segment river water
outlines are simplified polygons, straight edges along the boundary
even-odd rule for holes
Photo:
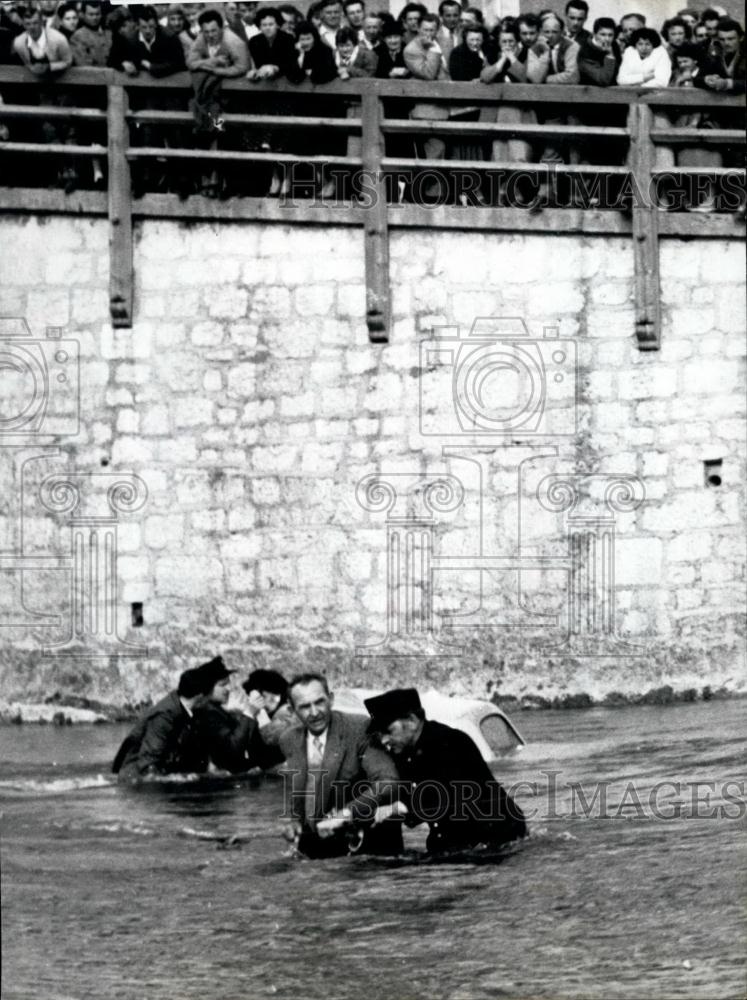
[[[529,745],[495,765],[498,778],[511,787],[529,817],[531,837],[497,864],[423,864],[421,831],[408,835],[408,855],[397,861],[356,858],[312,862],[293,858],[277,835],[282,786],[276,777],[134,791],[113,786],[106,769],[124,731],[121,727],[8,727],[0,730],[3,996],[6,1000],[265,1000],[354,1000],[482,1000],[486,998],[741,998],[745,996],[745,703],[733,701],[672,706],[523,713],[515,718]]]

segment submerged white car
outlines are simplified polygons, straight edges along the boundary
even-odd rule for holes
[[[516,728],[502,710],[490,701],[443,695],[436,691],[421,692],[421,702],[427,718],[437,721],[463,731],[473,739],[486,762],[491,762],[525,745],[525,741]],[[382,693],[381,691],[356,688],[342,688],[335,691],[334,706],[337,710],[351,714],[369,716],[363,700]]]

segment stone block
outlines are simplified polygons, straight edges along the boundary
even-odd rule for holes
[[[702,253],[700,272],[704,285],[712,284],[719,287],[728,282],[743,283],[745,275],[745,248],[743,242],[735,240],[715,241],[709,244],[707,253]]]
[[[684,393],[688,395],[710,394],[719,395],[731,392],[737,387],[739,374],[737,365],[734,361],[714,360],[701,359],[684,367],[683,383]]]
[[[249,302],[249,295],[246,289],[235,285],[224,285],[213,288],[207,297],[207,310],[208,316],[230,320],[240,319],[246,315]]]
[[[202,321],[194,325],[191,330],[190,339],[192,344],[198,347],[214,347],[220,345],[224,339],[224,329],[222,325],[213,321]]]
[[[222,591],[223,577],[223,566],[220,560],[204,556],[165,556],[158,559],[155,564],[156,591],[160,597],[181,597],[193,600],[218,594]]]
[[[227,393],[228,397],[249,398],[255,396],[257,368],[254,363],[246,362],[242,362],[233,366],[229,371],[227,389]]]
[[[149,548],[160,549],[168,548],[175,553],[180,549],[184,535],[184,517],[176,512],[166,515],[152,515],[146,518],[144,526],[144,533],[145,543]]]
[[[174,423],[176,427],[192,427],[211,424],[213,417],[213,409],[214,405],[211,399],[202,396],[181,398],[174,400],[173,411]]]
[[[619,372],[618,381],[620,396],[625,399],[631,399],[666,398],[674,395],[677,390],[677,369],[658,366],[648,367],[637,367],[631,371]]]
[[[342,458],[344,450],[344,441],[322,442],[309,441],[305,444],[302,454],[301,470],[306,475],[312,476],[333,475],[342,467]]]
[[[112,437],[112,428],[110,424],[101,421],[93,422],[92,429],[92,433],[93,439],[96,444],[104,444],[110,441]]]
[[[366,290],[363,284],[356,283],[351,285],[339,285],[337,289],[337,312],[340,317],[363,318],[366,313]]]
[[[120,555],[117,560],[117,575],[122,582],[141,581],[149,579],[150,575],[150,559],[146,556],[138,556]]]
[[[610,403],[601,403],[593,409],[593,418],[597,427],[602,430],[616,432],[623,434],[631,422],[631,412],[630,407],[621,403]]]
[[[624,282],[595,282],[591,284],[591,298],[593,303],[597,306],[617,306],[622,305],[629,301],[631,297],[632,291],[629,284]]]
[[[255,473],[271,473],[292,472],[297,466],[300,451],[296,445],[287,445],[285,446],[255,447],[252,453],[252,468]]]
[[[712,534],[707,530],[681,531],[667,543],[666,552],[668,562],[675,563],[696,563],[708,557],[712,548]]]
[[[622,538],[617,540],[615,560],[615,580],[618,585],[636,587],[657,586],[661,584],[663,544],[659,538]]]
[[[296,311],[301,317],[312,316],[325,316],[329,314],[335,300],[335,284],[330,283],[326,284],[315,284],[297,287],[294,294],[294,303]]]
[[[117,422],[116,426],[119,433],[131,434],[135,434],[139,432],[140,418],[137,411],[130,409],[124,409],[117,412]]]
[[[142,414],[142,433],[148,435],[165,435],[170,433],[169,412],[167,407],[162,405],[156,405],[145,410]]]
[[[114,468],[130,466],[138,466],[150,463],[153,459],[153,452],[152,445],[139,437],[120,437],[114,441],[112,448],[111,463]]]
[[[669,458],[667,453],[654,451],[644,453],[643,457],[642,474],[644,478],[650,477],[663,476],[667,474],[669,463]]]

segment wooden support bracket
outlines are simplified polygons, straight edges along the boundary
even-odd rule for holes
[[[123,86],[109,85],[107,89],[108,161],[109,168],[108,203],[110,262],[110,313],[113,327],[131,327],[133,314],[133,251],[131,185],[130,169],[127,154],[129,136],[126,114],[128,110],[128,97]]]
[[[630,143],[630,164],[634,181],[633,190],[632,221],[635,285],[635,328],[640,350],[658,350],[660,346],[661,318],[659,266],[659,224],[657,207],[653,202],[651,190],[652,171],[655,165],[655,147],[651,137],[652,113],[650,105],[642,104],[631,104],[629,113]]]
[[[370,342],[378,343],[388,343],[391,320],[391,302],[389,278],[389,257],[388,212],[384,174],[381,165],[384,154],[384,137],[381,128],[382,109],[379,95],[373,91],[362,95],[362,162],[368,190],[373,192],[370,205],[366,205],[364,211],[364,233],[366,296],[366,319]]]

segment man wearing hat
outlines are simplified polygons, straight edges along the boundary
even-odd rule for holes
[[[521,809],[495,779],[474,742],[467,734],[441,723],[425,719],[417,689],[394,689],[364,701],[371,717],[369,731],[378,733],[381,744],[394,755],[402,783],[402,800],[407,808],[406,823],[413,826],[425,821],[431,826],[426,845],[429,852],[460,851],[484,844],[494,848],[526,835],[526,823]]]
[[[208,769],[208,754],[204,732],[195,716],[197,703],[230,675],[220,656],[182,673],[176,690],[171,692],[148,711],[122,743],[112,765],[112,771],[119,775],[120,780],[138,780],[150,776],[177,773],[201,773]]]
[[[235,773],[245,771],[257,766],[266,767],[278,762],[277,756],[270,760],[253,712],[243,713],[230,711],[225,707],[230,697],[229,678],[235,671],[226,668],[221,657],[217,657],[199,669],[203,670],[206,684],[213,682],[212,687],[204,693],[195,706],[194,711],[199,739],[212,764],[217,768]]]
[[[283,770],[286,792],[286,816],[291,820],[285,836],[294,841],[301,852],[315,858],[339,856],[354,850],[367,853],[396,854],[402,851],[401,825],[394,820],[372,827],[378,805],[389,804],[396,797],[398,782],[397,770],[388,754],[371,744],[365,719],[332,710],[333,699],[326,678],[318,674],[308,673],[292,678],[288,688],[289,700],[300,723],[281,735],[280,746],[286,760]]]

